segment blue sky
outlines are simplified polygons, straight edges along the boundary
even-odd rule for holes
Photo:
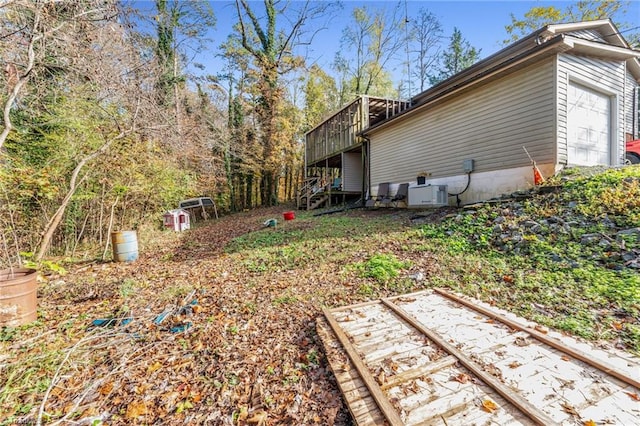
[[[560,8],[572,2],[552,1],[520,1],[516,0],[504,1],[443,1],[407,0],[406,4],[409,16],[415,16],[417,11],[423,8],[433,13],[439,20],[443,27],[445,36],[450,36],[454,27],[459,28],[464,36],[474,47],[482,49],[482,57],[487,56],[501,49],[500,41],[506,38],[505,26],[511,22],[510,12],[520,17],[533,6],[553,4]],[[366,6],[371,9],[397,6],[398,1],[373,1],[343,0],[343,11],[331,21],[330,27],[318,33],[313,44],[314,56],[323,58],[318,62],[332,61],[335,52],[338,48],[342,31],[352,18],[351,10],[356,7]],[[211,33],[215,45],[218,45],[231,30],[231,24],[236,21],[234,2],[219,0],[211,2],[217,18],[217,29]],[[400,0],[401,5],[404,9],[404,0]],[[259,4],[262,2],[251,2]]]
[[[501,41],[508,37],[504,27],[511,22],[511,13],[520,18],[534,6],[547,6],[552,5],[562,9],[575,2],[558,1],[505,0],[483,1],[479,0],[465,1],[454,1],[407,0],[406,5],[409,16],[416,15],[417,10],[423,8],[433,13],[442,24],[445,36],[450,36],[455,26],[460,30],[464,38],[474,47],[481,49],[481,58],[488,56],[502,49]],[[328,28],[319,32],[314,41],[309,59],[317,61],[324,68],[329,68],[339,44],[342,31],[351,19],[351,10],[355,7],[365,6],[372,8],[394,7],[398,1],[373,1],[343,0],[343,11],[331,21]],[[230,32],[232,23],[236,21],[234,2],[218,0],[211,2],[217,18],[217,28],[211,34],[214,46],[218,46]],[[625,21],[640,24],[640,1],[634,0],[630,5]],[[406,1],[400,0],[403,8]],[[262,2],[253,2],[258,7]]]
[[[488,56],[503,48],[501,41],[508,37],[504,26],[511,23],[511,13],[520,18],[534,6],[547,6],[552,5],[562,10],[574,2],[565,1],[531,0],[494,0],[490,1],[476,0],[458,1],[406,0],[406,6],[409,17],[416,16],[418,10],[423,8],[434,14],[442,25],[445,37],[449,37],[456,26],[466,40],[474,47],[481,50],[481,59]],[[326,28],[317,33],[307,54],[308,63],[316,62],[326,71],[330,72],[336,51],[340,48],[340,41],[343,29],[352,19],[351,11],[356,7],[366,6],[371,9],[395,7],[398,1],[374,1],[342,0],[342,11],[325,24],[315,23]],[[208,35],[211,40],[210,48],[194,59],[206,67],[202,72],[206,74],[216,74],[222,71],[220,60],[215,57],[219,45],[224,42],[232,30],[232,25],[237,21],[235,2],[227,0],[214,0],[210,2],[216,16],[217,25]],[[636,26],[640,24],[640,0],[632,0],[623,21]],[[153,9],[154,2],[148,0],[134,1],[137,5],[147,9]],[[258,11],[262,5],[261,1],[249,1]],[[405,0],[399,2],[404,10]]]

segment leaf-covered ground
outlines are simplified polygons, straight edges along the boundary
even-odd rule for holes
[[[140,258],[133,263],[94,263],[69,267],[67,274],[46,276],[39,286],[39,318],[36,323],[19,329],[1,329],[0,379],[6,384],[0,392],[0,424],[22,423],[101,420],[108,424],[351,424],[329,369],[315,330],[315,320],[324,305],[335,306],[366,299],[367,295],[358,290],[364,280],[356,269],[349,267],[380,251],[393,251],[396,245],[392,233],[403,231],[407,224],[406,213],[389,215],[359,210],[329,218],[297,213],[297,219],[284,223],[280,219],[286,207],[254,211],[210,221],[180,235],[165,234],[163,244],[140,244]],[[91,327],[94,319],[117,319],[115,326]],[[277,228],[264,228],[262,224],[268,218],[279,218]]]
[[[287,206],[256,210],[205,222],[183,234],[139,235],[140,259],[131,263],[92,262],[67,266],[68,273],[44,275],[39,285],[38,321],[25,327],[0,329],[0,425],[79,422],[83,424],[351,425],[314,328],[323,306],[332,307],[441,285],[478,298],[550,326],[594,341],[603,346],[640,352],[640,280],[635,267],[640,251],[635,225],[640,214],[640,168],[635,167],[590,178],[577,177],[551,182],[556,189],[543,194],[525,194],[522,200],[506,200],[468,209],[447,208],[429,212],[387,209],[369,210],[359,209],[319,216],[297,211],[295,221],[281,221]],[[279,220],[276,228],[262,226],[271,217]],[[92,326],[99,319],[114,320],[108,325]]]

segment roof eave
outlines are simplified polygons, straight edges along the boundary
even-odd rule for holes
[[[556,35],[560,33],[565,33],[580,30],[588,30],[592,29],[597,30],[608,43],[619,47],[628,48],[630,47],[613,22],[609,19],[600,19],[602,20],[585,21],[572,23],[556,24],[547,25],[543,30],[544,34],[552,35]]]

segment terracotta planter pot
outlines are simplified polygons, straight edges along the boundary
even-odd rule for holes
[[[37,319],[37,273],[36,269],[20,268],[0,270],[0,326],[5,326],[14,327],[32,322]]]

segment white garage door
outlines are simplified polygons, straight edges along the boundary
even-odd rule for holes
[[[573,165],[582,165],[586,166],[599,165],[609,165],[611,161],[611,102],[609,96],[579,85],[569,83],[568,138],[568,164]]]

